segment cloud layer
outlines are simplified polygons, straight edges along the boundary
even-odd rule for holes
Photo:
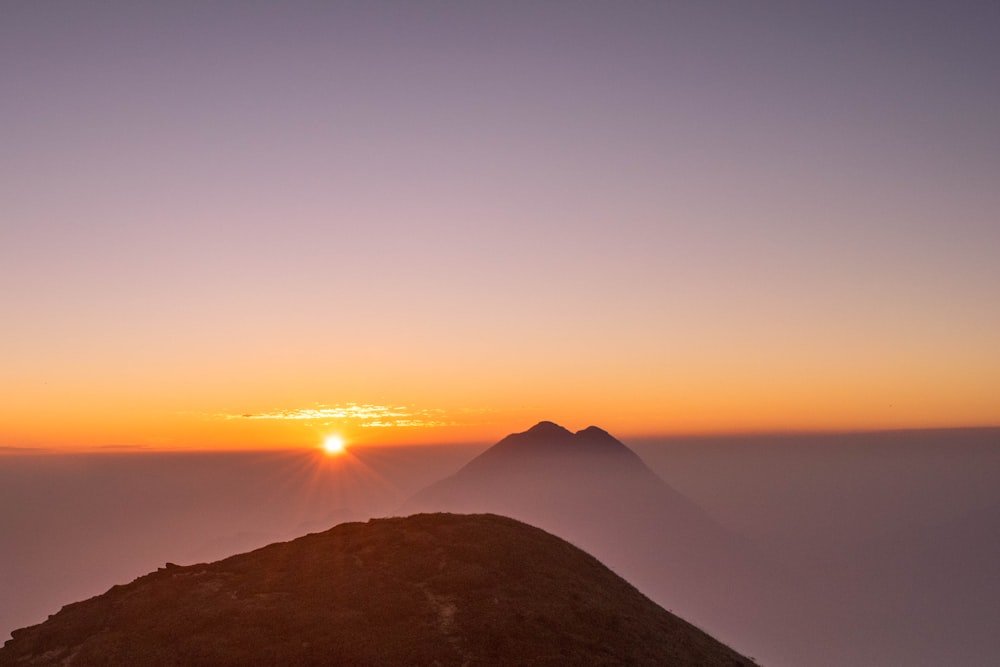
[[[453,425],[457,422],[444,419],[444,411],[440,409],[419,409],[406,406],[392,406],[371,404],[345,403],[331,406],[321,403],[309,408],[283,409],[259,413],[228,414],[224,413],[216,416],[228,420],[276,420],[299,421],[349,421],[363,428],[420,428]]]

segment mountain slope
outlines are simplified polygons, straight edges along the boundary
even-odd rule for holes
[[[766,653],[768,634],[781,641],[773,626],[774,616],[760,613],[785,606],[785,600],[775,598],[782,586],[775,570],[748,542],[718,525],[712,518],[653,473],[632,450],[596,426],[575,433],[550,422],[542,422],[527,431],[508,436],[450,476],[421,491],[402,507],[404,513],[438,511],[463,512],[491,512],[510,516],[552,532],[589,551],[652,598],[723,639],[744,646],[754,646],[759,656]]]
[[[359,664],[382,665],[423,664],[566,664],[749,665],[753,664],[688,623],[661,609],[592,557],[555,536],[513,520],[492,515],[462,516],[437,514],[347,524],[213,563],[182,567],[170,565],[92,599],[67,606],[40,625],[17,631],[0,652],[0,665],[99,664],[219,665],[236,664]]]

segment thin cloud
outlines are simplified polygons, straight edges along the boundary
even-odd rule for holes
[[[405,406],[392,406],[373,404],[346,403],[332,406],[321,404],[308,408],[274,410],[269,412],[233,414],[220,414],[214,416],[228,420],[269,420],[292,421],[328,421],[333,420],[354,422],[359,426],[365,428],[389,428],[396,427],[421,428],[447,426],[458,423],[444,419],[444,411],[440,409],[418,409]]]

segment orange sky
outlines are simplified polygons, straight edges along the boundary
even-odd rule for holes
[[[337,433],[353,443],[491,442],[547,418],[577,429],[596,423],[620,436],[707,432],[877,429],[996,424],[991,369],[923,366],[908,368],[902,360],[872,363],[860,377],[855,367],[838,367],[836,361],[735,367],[716,363],[648,367],[615,365],[572,368],[537,360],[542,369],[478,366],[472,379],[442,370],[400,368],[397,383],[375,377],[357,402],[337,379],[298,383],[297,377],[324,371],[321,362],[265,377],[221,370],[199,381],[144,385],[141,379],[85,377],[80,383],[20,383],[21,391],[2,397],[9,416],[3,420],[2,438],[9,446],[82,447],[122,446],[215,448],[316,447],[326,434]],[[386,402],[377,387],[388,386],[404,400]],[[352,388],[365,384],[361,380],[343,383]],[[345,376],[330,368],[331,378]],[[334,399],[320,403],[317,395]]]
[[[469,6],[449,15],[414,6],[335,8],[321,4],[286,12],[249,5],[160,5],[52,10],[43,3],[23,3],[0,24],[0,82],[4,83],[5,160],[0,161],[0,447],[294,447],[318,444],[329,430],[356,442],[490,442],[546,418],[577,429],[595,423],[623,437],[656,433],[868,429],[1000,424],[1000,224],[1000,156],[996,70],[982,56],[999,48],[972,20],[949,34],[937,26],[962,17],[929,13],[921,40],[899,30],[898,17],[874,8],[774,11],[765,21],[755,8],[647,3],[580,10],[554,4]]]

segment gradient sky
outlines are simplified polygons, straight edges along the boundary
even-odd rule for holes
[[[578,429],[595,422],[617,434],[1000,425],[1000,4],[984,3],[318,2],[10,2],[0,6],[0,447],[150,446],[167,447],[300,446],[336,430],[355,442],[491,441],[545,418]]]

